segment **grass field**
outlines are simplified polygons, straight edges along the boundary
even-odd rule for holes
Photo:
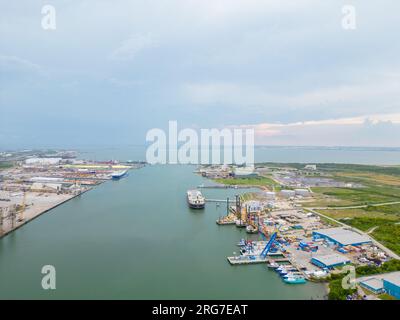
[[[335,175],[335,177],[339,179],[343,177],[345,180],[350,181],[357,182],[363,184],[370,184],[370,183],[374,184],[378,183],[379,184],[385,185],[400,186],[400,180],[398,176],[393,176],[385,174],[371,173],[367,172],[353,173],[344,173],[340,172]]]
[[[380,186],[374,186],[376,187],[353,188],[340,188],[318,187],[311,188],[316,195],[316,200],[313,202],[306,205],[310,206],[325,206],[329,207],[357,205],[365,205],[389,202],[400,201],[400,188],[396,187]]]
[[[0,162],[0,170],[10,168],[14,165],[10,162]]]
[[[391,296],[388,294],[385,293],[383,294],[378,295],[378,298],[382,300],[398,300],[395,297]]]
[[[214,179],[215,182],[227,185],[236,185],[257,186],[264,186],[270,188],[268,189],[272,189],[273,187],[277,188],[280,186],[275,181],[268,177],[264,176],[258,176],[260,177],[242,178],[234,178],[218,179]]]

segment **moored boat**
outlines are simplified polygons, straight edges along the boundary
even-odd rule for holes
[[[190,208],[197,209],[203,209],[205,206],[205,199],[201,192],[198,190],[188,190],[187,193],[187,201]]]
[[[247,225],[246,228],[246,232],[250,234],[253,234],[258,233],[258,228],[253,226],[254,225]]]
[[[123,170],[119,171],[116,171],[111,174],[112,178],[112,179],[117,180],[122,178],[123,177],[127,174],[127,170]]]
[[[291,284],[302,284],[306,283],[306,279],[302,277],[287,277],[289,278],[285,278],[282,280],[286,283]]]

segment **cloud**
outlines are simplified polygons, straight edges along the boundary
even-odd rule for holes
[[[112,84],[118,87],[135,87],[139,85],[141,85],[145,82],[138,80],[127,80],[115,78],[112,77],[107,80]]]
[[[400,77],[390,76],[380,76],[365,81],[346,84],[332,85],[328,87],[298,88],[295,93],[282,89],[281,84],[277,88],[268,84],[262,85],[256,84],[224,82],[194,83],[185,84],[181,86],[181,98],[188,104],[203,108],[221,108],[230,112],[240,113],[245,109],[249,113],[257,114],[265,119],[270,119],[277,116],[286,121],[298,119],[311,118],[318,114],[318,118],[349,117],[371,113],[376,113],[377,107],[384,113],[391,113],[400,109]]]
[[[270,90],[267,86],[263,87],[259,85],[251,85],[244,83],[231,83],[227,82],[207,83],[191,83],[182,85],[182,93],[184,97],[196,104],[205,105],[226,104],[232,106],[248,106],[283,105],[295,107],[304,107],[325,104],[334,104],[340,102],[352,103],[358,101],[367,100],[373,97],[379,97],[380,99],[386,95],[390,95],[394,97],[400,98],[400,83],[399,79],[393,79],[382,83],[382,79],[375,79],[368,83],[348,85],[341,85],[314,90],[305,91],[295,95],[276,93]]]
[[[16,56],[12,56],[0,55],[0,70],[9,72],[31,72],[38,73],[42,72],[42,67],[39,65],[31,62],[25,59],[20,58]]]
[[[46,32],[40,26],[40,9],[43,4],[38,0],[22,0],[25,4],[25,11],[14,1],[5,2],[0,13],[0,44],[0,112],[8,133],[18,128],[21,144],[35,143],[29,132],[39,127],[44,144],[49,138],[61,142],[67,138],[47,124],[56,121],[58,126],[78,124],[82,138],[96,142],[101,136],[103,142],[126,141],[142,144],[145,130],[168,123],[170,119],[198,127],[221,127],[231,124],[267,124],[258,131],[266,139],[287,144],[324,142],[340,144],[351,140],[376,141],[380,136],[382,144],[393,140],[397,133],[398,123],[381,120],[363,123],[365,115],[398,113],[400,97],[400,45],[395,32],[399,27],[398,14],[400,3],[384,0],[378,5],[372,0],[355,2],[357,13],[357,31],[344,31],[341,26],[343,2],[331,0],[320,2],[313,0],[221,0],[209,1],[199,0],[141,1],[137,0],[105,1],[59,1],[56,6],[58,20],[56,32]],[[109,120],[110,106],[119,105],[125,117],[117,123]],[[54,107],[64,115],[55,119],[51,118]],[[105,122],[110,128],[106,135],[101,127]],[[45,77],[39,77],[40,70],[45,71]]]
[[[399,147],[400,145],[397,137],[400,133],[400,113],[392,114],[374,114],[348,118],[344,118],[320,120],[313,120],[300,122],[286,123],[263,123],[247,125],[229,126],[229,128],[254,129],[256,142],[258,144],[287,144],[296,145],[357,146],[378,146]]]
[[[122,42],[122,44],[111,53],[110,58],[112,60],[126,61],[134,59],[139,53],[145,49],[157,46],[157,42],[153,39],[155,38],[150,34],[137,34],[132,36],[128,39]]]

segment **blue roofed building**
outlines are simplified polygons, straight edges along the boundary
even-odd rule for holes
[[[370,291],[376,294],[379,294],[385,292],[383,282],[381,279],[375,278],[370,278],[360,282],[360,285]]]
[[[371,238],[365,235],[360,234],[354,231],[340,227],[336,227],[338,228],[321,229],[313,231],[312,235],[314,239],[323,239],[341,247],[344,246],[351,245],[355,246],[364,244],[368,244],[372,242]]]
[[[383,286],[386,292],[387,293],[392,296],[398,299],[400,299],[400,272],[395,272],[385,276],[383,279]]]
[[[347,264],[351,262],[348,258],[344,256],[339,254],[333,253],[334,254],[322,255],[317,255],[313,257],[312,256],[311,263],[321,268],[326,268],[331,269],[335,267],[340,266]]]

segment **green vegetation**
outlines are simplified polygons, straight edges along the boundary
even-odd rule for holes
[[[388,260],[390,261],[384,263],[380,266],[378,267],[374,265],[375,266],[361,266],[356,268],[356,271],[357,277],[365,276],[384,273],[399,271],[400,271],[400,260],[396,260],[395,259],[391,260]]]
[[[218,179],[214,179],[215,182],[227,185],[239,185],[254,186],[258,186],[275,187],[279,187],[279,185],[275,181],[268,177],[262,176],[257,176],[259,177],[239,178],[234,178]]]
[[[396,298],[388,294],[384,293],[379,295],[378,294],[378,298],[382,300],[397,300]]]
[[[13,167],[13,164],[10,162],[0,162],[0,170],[9,168]]]
[[[257,193],[249,192],[245,193],[240,196],[242,202],[253,200],[257,199]]]
[[[335,273],[337,274],[331,274],[329,281],[329,291],[328,298],[331,300],[346,300],[347,296],[355,293],[357,289],[344,289],[342,286],[342,280],[345,274]],[[356,270],[357,277],[365,276],[396,271],[400,271],[400,260],[390,260],[379,267],[375,266],[365,266],[357,267]],[[379,297],[382,299],[391,299],[391,296],[381,295]]]
[[[327,225],[329,225],[333,227],[337,227],[341,225],[340,224],[332,220],[322,216],[319,216],[320,220],[326,224]],[[323,210],[318,210],[321,211]]]
[[[374,206],[367,206],[364,210],[370,212],[374,212],[378,211],[386,215],[397,215],[400,219],[400,205],[396,204],[398,205],[392,205],[378,206],[380,207]]]
[[[389,188],[382,186],[374,186],[376,187],[353,188],[336,188],[318,187],[312,188],[313,192],[321,194],[327,196],[339,199],[341,201],[326,201],[326,206],[329,207],[348,206],[367,205],[379,203],[391,202],[400,201],[400,188],[393,187]]]
[[[342,221],[347,224],[363,231],[374,230],[370,234],[373,238],[380,242],[388,248],[399,254],[400,254],[400,224],[397,224],[398,220],[386,219],[382,218],[364,217],[355,217],[355,218],[343,220]]]
[[[356,173],[372,173],[379,174],[400,176],[400,166],[379,166],[371,165],[349,164],[325,163],[319,163],[316,168],[320,171],[335,173],[335,172]],[[260,163],[256,166],[281,167],[285,167],[289,168],[302,169],[305,167],[306,163]]]
[[[366,208],[348,209],[328,209],[324,210],[319,208],[318,212],[339,220],[343,220],[345,224],[348,219],[359,217],[380,218],[387,219],[395,221],[400,221],[400,215],[387,213],[383,212],[380,212],[378,207],[373,211],[367,211]]]
[[[345,275],[343,274],[331,274],[331,276],[329,282],[329,292],[328,296],[329,300],[346,300],[346,297],[355,293],[357,289],[344,289],[342,286],[342,280]]]

